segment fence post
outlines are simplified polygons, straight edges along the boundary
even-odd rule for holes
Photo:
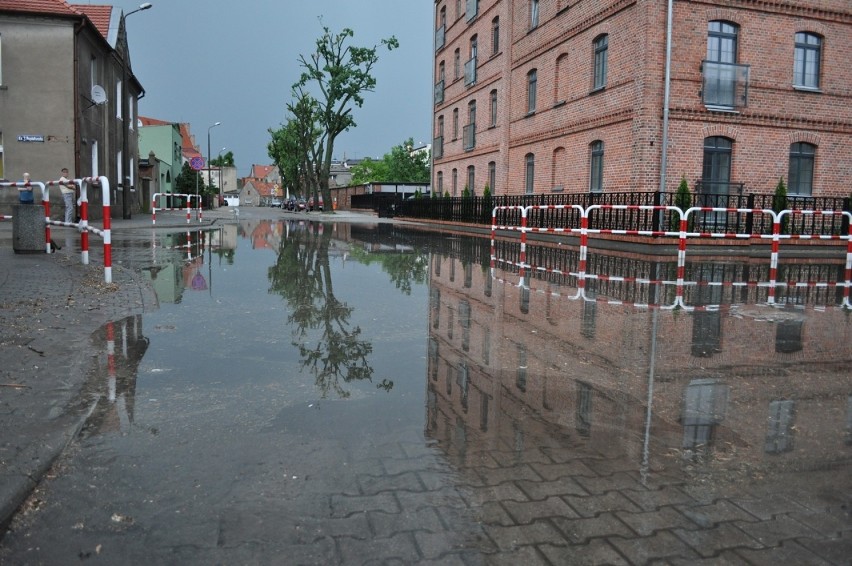
[[[846,236],[850,234],[850,223],[849,219],[846,215],[842,215],[841,234],[842,235]],[[848,212],[852,212],[852,196],[843,198],[843,210]]]
[[[664,225],[665,215],[665,211],[662,209],[657,209],[654,214],[653,230],[660,231],[664,231],[665,229]],[[654,206],[664,206],[665,192],[660,190],[654,191]]]

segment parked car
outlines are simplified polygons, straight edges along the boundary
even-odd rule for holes
[[[313,211],[316,207],[319,211],[323,211],[323,205],[324,205],[322,196],[320,196],[318,200],[318,204],[315,208],[314,203],[314,197],[310,197],[308,201],[307,206],[308,210]]]
[[[283,202],[279,199],[275,198],[271,200],[270,206],[276,208],[282,208]]]
[[[305,199],[301,198],[296,201],[296,206],[295,210],[298,211],[302,211],[306,210],[307,205]]]

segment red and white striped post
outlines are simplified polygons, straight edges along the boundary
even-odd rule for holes
[[[112,283],[112,264],[111,241],[111,226],[110,197],[109,182],[106,176],[99,177],[102,189],[103,209],[103,225],[104,257],[105,283]]]

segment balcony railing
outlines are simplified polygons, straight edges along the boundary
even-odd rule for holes
[[[434,94],[435,100],[435,105],[443,103],[444,99],[444,80],[440,80],[439,82],[435,84],[435,90]]]
[[[437,51],[443,48],[445,44],[445,32],[447,26],[443,25],[436,30],[435,40],[436,50]]]
[[[439,159],[443,157],[443,143],[444,139],[443,135],[434,138],[433,143],[432,150],[434,159]]]
[[[463,127],[463,150],[468,151],[475,149],[475,124],[470,124]]]
[[[703,61],[702,66],[703,83],[702,88],[702,101],[707,107],[729,109],[748,106],[749,66],[727,63]]]
[[[477,61],[475,56],[466,62],[464,66],[464,72],[465,86],[470,86],[476,83],[476,65]]]

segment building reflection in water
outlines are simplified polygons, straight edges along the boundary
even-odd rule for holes
[[[744,469],[768,471],[826,469],[849,462],[852,431],[852,318],[839,304],[842,298],[839,288],[793,287],[776,294],[776,306],[766,304],[766,290],[750,283],[764,267],[742,262],[713,260],[688,265],[688,277],[704,282],[685,291],[694,310],[653,308],[671,303],[671,290],[657,284],[587,279],[584,292],[571,272],[577,258],[570,251],[531,247],[532,264],[552,266],[525,280],[510,270],[489,269],[483,242],[449,243],[431,255],[426,430],[462,468],[483,455],[510,452],[521,462],[527,450],[587,454],[623,460],[625,468],[652,474],[676,474]],[[661,280],[671,273],[674,264],[630,254],[611,253],[590,257],[588,273],[605,276],[608,268],[638,279]],[[842,277],[843,265],[836,262],[789,264],[782,278]],[[511,255],[512,243],[499,251]]]

